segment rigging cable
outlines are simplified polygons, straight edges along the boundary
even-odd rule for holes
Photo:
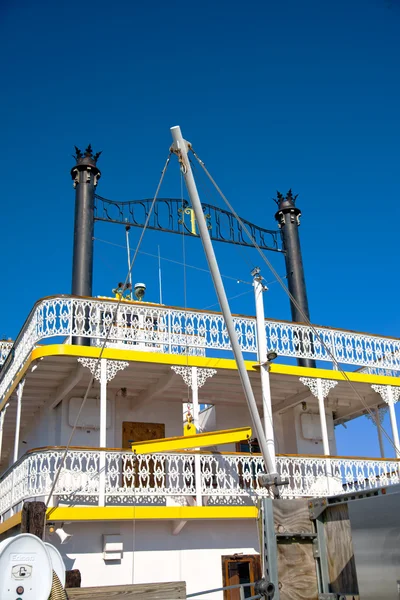
[[[392,439],[375,416],[349,378],[346,372],[342,369],[337,360],[323,339],[302,309],[298,302],[290,292],[277,272],[269,260],[252,237],[245,224],[240,218],[206,167],[204,163],[190,145],[190,149],[198,162],[224,201],[243,229],[249,239],[254,246],[261,257],[285,292],[302,316],[303,320],[310,328],[325,350],[335,366],[345,379],[368,413],[376,424],[384,434],[395,451],[396,455],[400,452],[400,448],[396,447]]]
[[[185,210],[185,203],[183,189],[183,173],[181,168],[180,175],[181,206],[182,216],[182,248],[183,270],[184,303],[184,308],[186,312],[187,309],[187,281],[186,258],[185,233],[185,224],[184,220]],[[191,416],[193,419],[193,411],[194,413],[193,405],[190,401],[190,388],[191,387],[187,386],[187,396],[186,411],[187,417]],[[188,362],[189,364],[189,358],[188,353],[189,349],[188,344],[188,335],[185,327],[185,336],[186,342],[185,346],[186,362],[186,369],[189,369]],[[190,403],[192,405],[192,411],[189,407]]]
[[[120,244],[99,238],[93,236],[92,240],[100,242],[120,248],[126,249],[126,247]],[[221,274],[222,277],[228,279],[236,281],[238,283],[242,283],[248,285],[253,285],[253,283],[245,280],[239,279],[237,277]],[[209,269],[200,267],[186,263],[186,268],[189,268],[210,274]],[[164,257],[160,255],[160,260],[183,266],[185,263],[180,261]],[[138,254],[140,254],[158,259],[158,255],[151,253],[143,251],[139,251]],[[108,264],[108,268],[114,268]]]
[[[62,469],[65,463],[66,457],[74,435],[84,406],[94,381],[94,375],[97,371],[105,348],[109,338],[113,325],[113,320],[111,320],[108,327],[107,333],[102,345],[87,388],[73,426],[73,428],[61,458],[60,464],[55,474],[53,483],[46,501],[46,508],[47,510],[59,478]],[[171,158],[171,152],[169,152],[166,162],[161,173],[161,175],[153,200],[142,231],[132,260],[125,279],[124,288],[128,282],[134,265],[145,233],[165,175],[167,169]],[[122,300],[122,293],[116,305],[115,312],[115,319],[116,319]]]

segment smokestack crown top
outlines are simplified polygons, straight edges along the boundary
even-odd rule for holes
[[[101,151],[94,154],[90,143],[84,152],[83,152],[75,145],[75,155],[72,156],[76,161],[76,166],[87,166],[96,167],[98,158],[99,158],[102,152]]]
[[[280,218],[280,214],[290,212],[296,215],[301,215],[300,209],[296,205],[296,201],[299,194],[293,195],[291,188],[289,190],[285,196],[278,191],[276,197],[274,200],[278,207],[278,210],[275,217],[279,222]]]

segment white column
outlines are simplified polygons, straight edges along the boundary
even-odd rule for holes
[[[336,386],[338,382],[334,380],[301,377],[300,381],[309,388],[311,392],[318,400],[323,447],[324,454],[328,456],[330,455],[329,441],[327,427],[325,407],[324,402],[328,395],[330,390]]]
[[[395,411],[395,404],[392,399],[389,404],[389,412],[391,424],[393,439],[395,447],[396,458],[400,459],[400,444],[398,430],[397,421]]]
[[[311,392],[318,400],[319,411],[324,455],[330,456],[330,452],[325,407],[325,399],[328,395],[330,390],[337,385],[338,381],[316,378],[306,378],[301,377],[300,380],[304,385],[308,386]],[[330,459],[326,459],[326,478],[327,494],[331,494],[332,486],[331,480],[332,478],[332,467]]]
[[[258,358],[260,365],[260,370],[262,395],[264,430],[268,449],[273,467],[273,472],[276,472],[276,459],[272,407],[270,384],[269,365],[267,359],[267,346],[265,324],[265,318],[263,298],[263,292],[266,289],[262,283],[262,279],[259,273],[259,269],[255,269],[252,273],[253,277],[253,283],[255,295],[256,313],[257,341]]]
[[[0,413],[0,461],[1,463],[2,445],[3,433],[4,423],[6,411],[9,405],[8,402],[4,407],[2,411]]]
[[[107,444],[106,442],[107,420],[107,359],[101,359],[100,362],[100,414],[99,437],[99,446],[104,448]]]
[[[193,414],[193,418],[194,424],[196,428],[196,432],[199,433],[200,426],[199,421],[199,407],[198,386],[197,371],[197,367],[191,367],[192,386],[192,398]]]
[[[107,444],[106,442],[107,426],[107,359],[100,359],[100,412],[99,435],[99,448],[105,448]],[[105,455],[105,451],[100,450],[99,463],[99,506],[105,506],[105,486],[106,482],[105,471],[106,466]]]
[[[397,421],[395,410],[395,405],[398,400],[400,396],[400,387],[394,387],[390,385],[371,385],[372,389],[377,392],[388,405],[391,425],[392,431],[393,442],[394,442],[396,458],[400,460],[400,443],[398,430]]]
[[[16,425],[14,443],[14,447],[13,462],[15,463],[18,459],[19,449],[20,427],[21,419],[22,399],[23,391],[25,383],[25,379],[21,382],[20,382],[17,388],[17,406],[16,421]]]
[[[90,370],[94,378],[100,382],[100,412],[99,435],[99,448],[106,448],[107,418],[107,383],[113,379],[119,371],[124,369],[129,366],[129,362],[103,359],[78,358],[78,362]],[[106,451],[99,451],[99,493],[98,506],[105,506],[106,468]]]
[[[200,429],[199,418],[199,409],[198,386],[197,367],[191,367],[191,379],[192,397],[193,417],[193,421],[198,434]],[[194,458],[195,466],[195,478],[196,498],[196,502],[197,506],[202,506],[202,488],[201,465],[201,458],[199,452],[200,448],[195,448],[196,453]]]
[[[193,419],[196,431],[198,434],[200,430],[199,413],[199,402],[198,389],[204,385],[208,378],[212,377],[217,371],[213,369],[206,369],[194,367],[172,366],[171,368],[174,372],[182,377],[186,385],[192,389],[192,399]],[[202,506],[202,488],[201,465],[201,455],[197,451],[200,449],[196,449],[194,461],[196,499],[197,506]]]
[[[380,453],[381,458],[385,457],[383,440],[382,437],[382,430],[381,426],[383,418],[382,419],[384,412],[388,409],[384,409],[377,407],[376,406],[373,410],[375,419],[375,423],[377,430]]]
[[[323,449],[324,455],[330,456],[330,452],[328,434],[326,416],[324,400],[324,395],[321,378],[317,378],[318,400],[322,437]]]

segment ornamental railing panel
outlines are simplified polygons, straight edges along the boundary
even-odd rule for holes
[[[0,340],[0,367],[3,365],[6,359],[9,354],[11,349],[13,346],[14,342],[10,341],[2,340]]]
[[[233,505],[254,504],[258,498],[268,495],[268,491],[259,485],[258,476],[265,471],[261,455],[208,453],[200,455],[200,460],[196,467],[195,453],[169,453],[141,455],[137,456],[127,451],[103,451],[92,449],[75,449],[68,451],[54,490],[53,502],[68,506],[98,504],[105,499],[105,505],[132,505],[141,504],[166,506],[170,503],[191,505],[199,488],[208,505]],[[297,456],[277,456],[278,473],[290,483],[280,489],[283,498],[318,497],[386,487],[399,483],[400,461],[362,458]],[[63,449],[53,449],[33,452],[24,456],[0,478],[0,515],[3,520],[27,499],[47,499],[59,468],[62,463]]]
[[[75,336],[88,338],[93,346],[106,345],[110,347],[161,353],[199,355],[231,353],[231,346],[222,315],[218,313],[170,308],[159,305],[122,302],[117,309],[116,301],[98,298],[81,298],[64,296],[45,298],[36,304],[12,347],[5,341],[0,348],[0,357],[4,363],[0,371],[0,399],[5,393],[35,346],[58,338],[63,342],[72,343]],[[392,373],[400,373],[400,340],[366,334],[321,327],[312,327],[292,322],[265,320],[268,351],[275,351],[280,357],[299,358],[311,358],[332,363],[334,359],[343,365],[350,365]],[[233,321],[242,351],[255,356],[257,352],[256,323],[255,317],[235,316]]]

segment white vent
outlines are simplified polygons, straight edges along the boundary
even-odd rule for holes
[[[112,535],[103,535],[103,559],[106,561],[121,560],[123,556],[123,544],[122,540],[121,535],[114,534]]]

